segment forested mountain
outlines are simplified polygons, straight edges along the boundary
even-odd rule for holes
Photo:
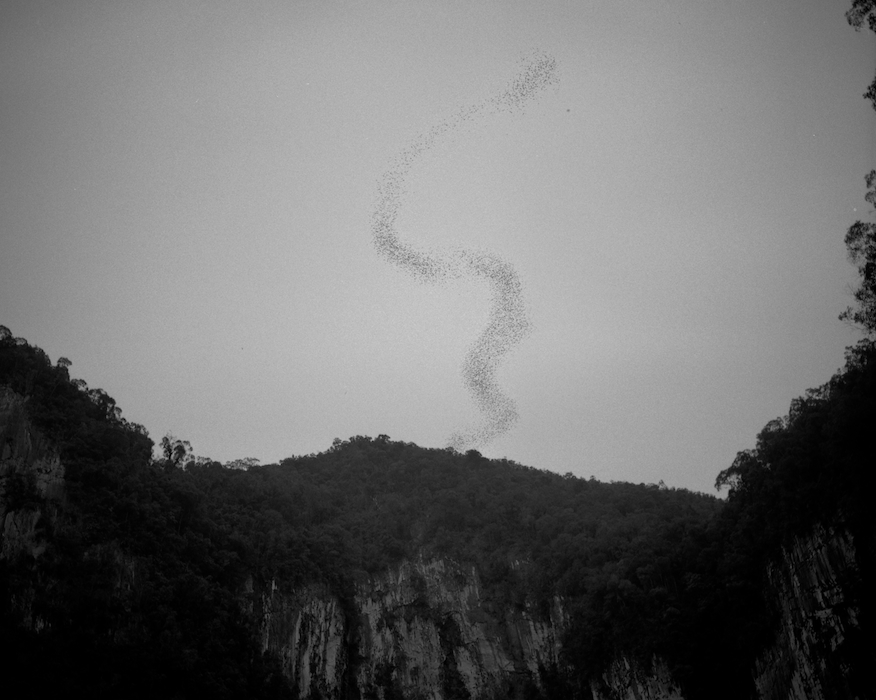
[[[655,485],[597,482],[445,449],[426,449],[380,436],[337,440],[326,452],[244,469],[192,457],[186,443],[166,436],[156,457],[145,429],[126,420],[110,396],[69,377],[69,360],[52,365],[45,353],[0,328],[0,382],[5,410],[0,425],[4,543],[0,571],[5,677],[27,684],[38,696],[63,689],[117,697],[292,697],[296,691],[284,674],[282,659],[259,643],[259,623],[245,603],[247,586],[267,582],[289,591],[318,583],[343,603],[353,601],[358,583],[403,562],[426,557],[475,565],[488,605],[546,619],[555,600],[562,600],[567,620],[555,665],[541,668],[539,681],[513,690],[534,697],[585,697],[616,657],[634,659],[644,667],[661,658],[687,698],[752,697],[752,664],[774,638],[778,612],[765,594],[767,564],[794,538],[821,522],[848,528],[859,545],[857,578],[848,582],[864,630],[872,630],[873,522],[867,507],[866,474],[876,462],[872,431],[876,409],[873,345],[866,341],[849,351],[846,368],[825,385],[794,401],[788,416],[766,425],[753,449],[741,453],[716,481],[731,488],[728,500]],[[851,658],[872,655],[872,643],[864,638],[845,643]],[[62,477],[42,467],[56,452]]]

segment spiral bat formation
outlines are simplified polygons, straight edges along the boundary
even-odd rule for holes
[[[518,419],[515,401],[503,392],[496,379],[496,370],[500,362],[529,332],[530,324],[526,314],[520,277],[511,264],[492,254],[478,250],[454,248],[435,250],[416,249],[399,239],[396,224],[406,193],[406,178],[420,157],[439,142],[477,119],[497,114],[517,112],[546,88],[557,81],[557,64],[552,56],[538,52],[526,57],[521,69],[506,88],[480,102],[460,108],[416,138],[400,152],[379,182],[377,200],[372,221],[373,245],[382,257],[422,282],[439,283],[464,277],[472,277],[488,282],[491,294],[491,304],[487,326],[467,351],[462,370],[463,382],[483,416],[481,423],[451,434],[447,446],[461,451],[483,446],[510,429]]]

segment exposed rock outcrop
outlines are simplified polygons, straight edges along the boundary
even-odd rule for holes
[[[650,668],[646,669],[626,658],[616,659],[602,676],[600,681],[590,684],[594,700],[684,700],[681,690],[675,682],[665,662],[656,657],[652,660]]]
[[[35,429],[27,418],[24,398],[5,387],[0,386],[0,544],[0,557],[10,558],[23,551],[37,558],[46,548],[40,534],[40,524],[45,515],[45,504],[59,501],[63,497],[64,483],[64,470],[58,451]]]
[[[252,591],[253,611],[260,615],[263,648],[279,654],[286,674],[302,696],[315,690],[325,697],[342,698],[346,687],[353,683],[365,697],[387,697],[391,695],[438,700],[463,697],[480,698],[520,692],[528,684],[539,684],[541,672],[559,664],[560,634],[568,622],[559,598],[544,620],[527,609],[511,610],[492,605],[482,588],[476,569],[442,559],[409,560],[379,576],[361,578],[347,603],[326,589],[312,587],[290,594],[281,594],[274,582]]]
[[[854,591],[858,583],[855,541],[848,530],[817,525],[808,536],[796,538],[768,568],[769,596],[780,611],[780,626],[775,643],[758,659],[754,675],[759,698],[763,700],[822,700],[857,697],[852,685],[851,673],[863,644],[850,642],[854,636],[860,634],[860,611],[855,602]]]

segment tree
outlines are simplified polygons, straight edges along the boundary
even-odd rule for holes
[[[859,31],[863,26],[865,21],[871,30],[876,32],[876,0],[853,0],[851,9],[846,12],[846,17],[850,25]]]
[[[866,23],[870,30],[876,32],[876,0],[853,0],[851,9],[846,12],[846,18],[850,25],[854,27],[856,31],[860,31]],[[874,109],[876,109],[876,77],[863,96],[872,101]]]
[[[252,457],[244,457],[246,458],[237,459],[226,462],[223,466],[228,469],[241,470],[246,470],[259,464],[260,460]]]
[[[849,307],[841,314],[839,318],[858,326],[869,336],[876,334],[876,224],[859,221],[854,223],[847,232],[845,239],[850,261],[856,265],[861,278],[860,286],[854,293],[854,297],[857,302],[857,308]],[[852,0],[852,5],[845,15],[848,22],[858,32],[866,25],[871,31],[876,32],[876,0]],[[876,207],[876,170],[872,170],[865,178],[867,188],[866,201]],[[863,96],[871,101],[876,110],[876,78]]]
[[[96,388],[88,390],[87,394],[90,401],[99,408],[103,416],[112,421],[120,421],[122,411],[116,404],[115,400],[102,389]]]
[[[183,468],[189,460],[188,459],[192,453],[192,448],[190,442],[185,440],[181,440],[169,433],[162,438],[160,445],[163,457],[163,466],[167,469]]]
[[[861,278],[859,287],[852,293],[858,305],[848,307],[838,318],[859,326],[869,336],[876,334],[876,224],[858,220],[850,227],[845,237],[849,260],[856,265]],[[867,191],[866,200],[870,203],[876,205],[876,170],[872,170],[866,177]]]

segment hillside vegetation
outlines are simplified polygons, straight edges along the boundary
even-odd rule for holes
[[[325,453],[289,458],[275,465],[230,464],[192,458],[186,442],[166,436],[156,457],[145,429],[126,420],[110,396],[69,377],[69,360],[52,365],[45,353],[0,328],[0,383],[25,398],[29,419],[59,449],[66,472],[65,500],[55,505],[44,502],[26,478],[7,476],[6,510],[41,509],[46,550],[36,557],[21,553],[0,563],[4,656],[12,672],[39,693],[74,689],[94,695],[141,697],[284,697],[290,695],[276,660],[259,652],[254,625],[239,601],[248,579],[274,580],[285,589],[319,581],[349,600],[355,581],[408,558],[431,554],[474,563],[495,605],[546,612],[554,596],[562,596],[573,622],[563,642],[565,666],[555,669],[543,692],[559,697],[586,697],[588,684],[619,653],[649,663],[655,653],[666,660],[689,698],[749,696],[754,656],[770,641],[773,618],[763,595],[765,565],[786,540],[819,522],[841,522],[864,541],[872,542],[872,520],[866,516],[865,475],[876,462],[872,431],[876,410],[873,345],[866,341],[849,351],[847,366],[828,383],[793,402],[788,416],[767,424],[753,449],[744,451],[716,480],[731,489],[727,500],[658,485],[601,483],[445,449],[426,449],[380,436],[337,440]],[[873,571],[865,561],[860,586],[873,586]],[[868,623],[872,610],[862,594],[863,612]],[[716,691],[714,678],[726,679]]]

